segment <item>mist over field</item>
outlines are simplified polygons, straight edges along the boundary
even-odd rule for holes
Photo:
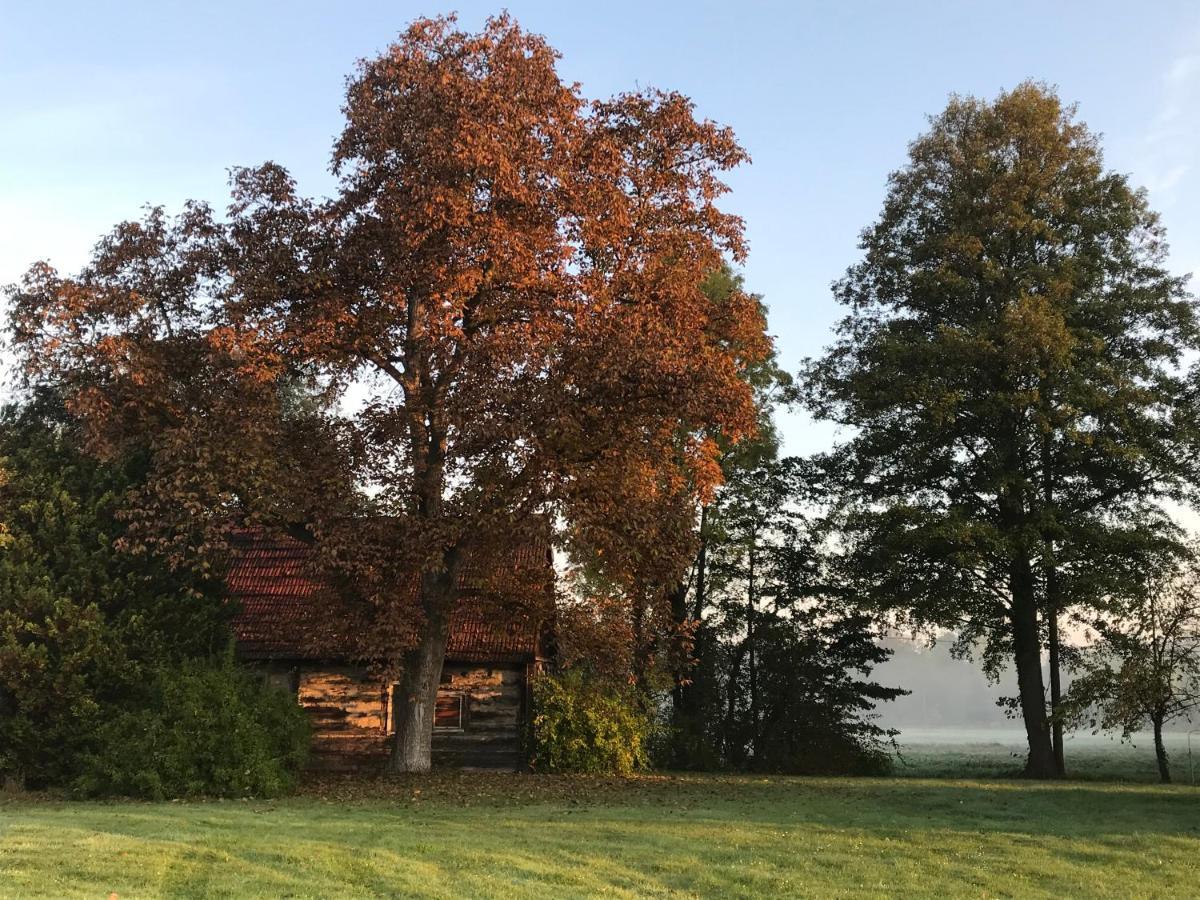
[[[951,639],[946,637],[931,646],[898,635],[887,639],[882,643],[893,651],[893,656],[875,670],[875,676],[881,684],[906,688],[912,693],[880,707],[880,721],[885,727],[906,730],[1012,729],[1021,727],[1019,721],[1008,719],[997,703],[1001,697],[1016,695],[1016,676],[1010,671],[1005,671],[999,684],[990,684],[976,661],[953,658],[950,653]]]
[[[878,708],[880,725],[900,730],[900,743],[967,743],[1014,740],[1019,744],[1025,739],[1020,719],[1008,719],[998,702],[1001,698],[1015,696],[1017,691],[1015,674],[1006,668],[999,683],[989,683],[977,661],[952,658],[950,651],[952,638],[947,636],[931,646],[905,637],[893,636],[880,642],[893,651],[893,656],[874,671],[874,678],[884,685],[902,687],[912,692]],[[1092,734],[1086,729],[1069,735],[1077,744],[1120,743],[1120,735]],[[1200,727],[1199,717],[1190,724],[1183,723],[1167,730],[1180,735]],[[1193,735],[1193,744],[1200,747],[1200,735]],[[1071,681],[1068,674],[1064,679],[1064,688]],[[1139,735],[1133,735],[1133,744],[1139,743]]]

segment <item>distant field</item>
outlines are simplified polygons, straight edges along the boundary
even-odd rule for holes
[[[988,729],[905,729],[898,739],[901,750],[896,762],[896,775],[903,777],[1007,777],[1019,774],[1024,762],[1025,744],[1023,732],[1016,730]],[[1158,775],[1151,734],[1140,734],[1125,742],[1118,738],[1092,734],[1074,734],[1067,737],[1064,747],[1069,776],[1074,779],[1138,782],[1158,782]],[[1200,733],[1192,735],[1190,756],[1186,734],[1174,733],[1165,737],[1174,780],[1183,784],[1191,783],[1193,776],[1200,784]]]
[[[0,801],[0,895],[26,897],[356,897],[387,896],[486,897],[665,896],[1018,897],[1135,896],[1174,898],[1200,894],[1200,792],[1192,787],[1099,783],[1036,784],[1010,779],[817,779],[780,777],[650,776],[628,780],[542,776],[441,775],[390,780],[313,782],[303,795],[277,802],[75,804],[35,798]]]

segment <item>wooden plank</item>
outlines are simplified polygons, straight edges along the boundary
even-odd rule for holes
[[[380,683],[366,678],[354,671],[321,671],[301,672],[299,680],[298,697],[301,705],[311,714],[315,733],[345,731],[383,733],[383,700]]]
[[[508,664],[491,666],[452,664],[444,667],[442,689],[456,702],[462,697],[461,731],[434,731],[433,748],[435,766],[517,770],[525,765],[520,739],[526,688],[524,666]],[[378,770],[386,759],[390,746],[391,726],[388,703],[391,686],[368,677],[364,669],[328,667],[301,672],[298,679],[298,700],[311,716],[314,728],[313,767],[330,770],[357,771]],[[441,722],[448,722],[446,709],[441,710]]]

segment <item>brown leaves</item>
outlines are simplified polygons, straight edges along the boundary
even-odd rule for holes
[[[734,796],[745,791],[744,781],[701,776],[645,774],[627,777],[609,776],[563,775],[441,771],[417,776],[393,776],[370,778],[361,776],[315,775],[309,777],[300,789],[301,797],[337,804],[365,802],[436,808],[480,806],[509,807],[544,803],[586,807],[628,803],[685,806],[710,802],[715,794]]]
[[[680,94],[650,91],[591,103],[556,73],[557,52],[503,15],[474,35],[458,29],[453,17],[417,21],[381,56],[360,63],[346,90],[346,126],[333,151],[340,192],[325,204],[301,198],[287,172],[275,164],[234,171],[229,220],[217,222],[206,205],[191,204],[173,221],[157,209],[113,231],[79,279],[61,279],[49,269],[32,271],[14,305],[14,327],[30,376],[63,382],[101,449],[148,448],[157,474],[139,500],[138,523],[180,539],[196,521],[303,521],[324,541],[337,568],[383,598],[381,573],[440,571],[463,546],[476,556],[502,558],[550,521],[572,523],[574,544],[604,551],[602,568],[624,583],[676,574],[690,546],[694,502],[717,484],[716,443],[752,433],[756,414],[741,372],[769,351],[759,304],[738,291],[718,304],[700,289],[708,274],[745,253],[741,220],[718,209],[722,173],[747,159],[729,129],[695,118],[692,103]],[[408,598],[394,596],[378,610],[381,624],[409,616]],[[331,404],[351,384],[366,398],[336,411]],[[304,402],[290,400],[294,384],[307,385]],[[388,528],[346,528],[370,518]]]

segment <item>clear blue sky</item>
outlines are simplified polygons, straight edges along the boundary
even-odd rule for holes
[[[857,234],[878,212],[887,173],[903,162],[906,145],[953,92],[991,96],[1029,76],[1055,84],[1103,139],[1109,164],[1146,187],[1168,226],[1177,271],[1200,269],[1200,5],[1189,3],[1061,2],[624,3],[514,2],[507,7],[527,28],[542,33],[564,54],[560,71],[594,97],[645,85],[676,89],[691,95],[703,115],[733,126],[754,162],[733,177],[728,207],[746,217],[752,249],[744,271],[750,288],[766,295],[784,363],[791,368],[824,345],[838,313],[828,286],[856,256]],[[97,236],[147,202],[175,206],[190,196],[224,206],[226,167],[274,159],[291,169],[306,192],[324,195],[332,185],[326,167],[332,139],[339,129],[342,83],[357,58],[379,52],[411,18],[458,9],[463,25],[474,28],[499,5],[336,2],[69,2],[0,0],[0,284],[11,282],[35,259],[46,258],[66,272],[79,267]],[[832,432],[793,414],[783,421],[787,450],[804,453],[828,445]]]

